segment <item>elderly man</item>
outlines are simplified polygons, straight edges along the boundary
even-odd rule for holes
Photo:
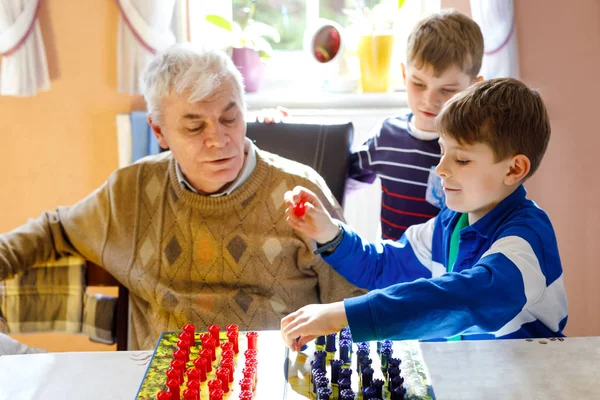
[[[311,168],[260,150],[246,136],[244,92],[241,76],[229,58],[220,52],[200,52],[183,45],[176,45],[154,59],[143,74],[144,91],[149,113],[148,121],[161,146],[171,150],[115,171],[103,186],[75,205],[47,212],[36,220],[0,237],[0,280],[17,274],[35,263],[67,254],[76,254],[103,267],[129,289],[131,304],[131,349],[151,349],[162,331],[179,329],[185,322],[199,326],[237,324],[243,329],[278,329],[281,318],[304,305],[319,302],[328,303],[365,292],[350,284],[312,252],[313,244],[305,237],[297,235],[287,224],[283,194],[297,185],[309,187],[318,195],[336,217],[340,217],[340,209],[321,177]]]

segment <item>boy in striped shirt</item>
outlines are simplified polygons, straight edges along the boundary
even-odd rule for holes
[[[362,186],[361,182],[372,183],[376,177],[380,177],[382,189],[381,227],[383,239],[398,240],[409,226],[422,223],[437,215],[443,204],[444,198],[438,178],[433,170],[440,158],[439,137],[434,126],[434,120],[444,103],[454,95],[482,78],[477,76],[481,66],[483,54],[483,37],[479,26],[470,18],[454,10],[447,10],[432,15],[420,21],[412,31],[408,39],[406,66],[402,65],[410,113],[387,119],[374,128],[370,138],[353,154],[349,174],[348,188],[350,192]]]
[[[547,214],[528,198],[522,183],[537,170],[547,147],[550,136],[550,124],[544,104],[538,92],[513,79],[507,78],[478,83],[448,101],[436,119],[440,135],[442,157],[436,169],[446,194],[446,207],[434,218],[425,223],[411,226],[399,241],[368,244],[342,222],[332,220],[315,196],[302,187],[286,193],[288,222],[295,229],[321,243],[315,252],[325,254],[324,259],[353,284],[371,290],[367,294],[331,304],[306,306],[282,319],[281,329],[287,344],[294,349],[316,336],[335,332],[349,324],[354,341],[389,339],[407,340],[412,339],[429,340],[453,338],[476,339],[498,339],[563,336],[568,314],[561,263],[555,233]],[[305,216],[297,218],[291,210],[300,199],[305,202]]]

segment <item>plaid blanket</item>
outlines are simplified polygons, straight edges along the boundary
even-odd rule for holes
[[[86,293],[85,278],[86,267],[85,260],[77,257],[65,257],[58,260],[35,266],[24,273],[10,280],[0,281],[0,332],[15,333],[61,332],[68,333],[84,333],[93,341],[109,344],[115,343],[114,322],[116,298],[111,296],[90,295]]]

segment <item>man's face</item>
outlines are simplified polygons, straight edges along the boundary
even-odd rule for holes
[[[184,175],[191,185],[202,194],[209,194],[218,192],[225,188],[238,176],[245,162],[244,141],[246,130],[245,120],[233,87],[230,83],[224,83],[215,92],[201,102],[188,103],[188,92],[179,95],[173,94],[163,98],[163,120],[159,127],[151,123],[161,146],[168,147],[179,164]]]
[[[472,224],[490,211],[514,190],[508,177],[511,167],[511,158],[496,162],[495,156],[489,145],[482,143],[477,143],[472,145],[460,144],[454,139],[441,136],[439,141],[442,152],[442,156],[435,172],[441,177],[446,197],[446,206],[452,210],[463,213],[469,213],[469,222]]]
[[[416,68],[413,64],[408,64],[405,70],[403,67],[408,103],[413,115],[412,121],[418,129],[433,132],[435,131],[434,120],[444,104],[455,94],[466,89],[476,81],[460,69],[457,65],[453,65],[444,71],[440,76],[436,76],[432,67],[428,64],[423,64],[421,68]]]

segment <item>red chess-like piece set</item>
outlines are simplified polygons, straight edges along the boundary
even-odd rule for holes
[[[238,334],[238,326],[234,324],[226,325],[228,342],[220,343],[220,327],[216,325],[208,325],[208,333],[199,335],[200,343],[196,343],[195,325],[186,324],[178,335],[177,347],[173,352],[173,359],[170,364],[170,368],[166,372],[166,390],[158,392],[156,396],[158,400],[201,400],[201,383],[206,382],[213,369],[213,364],[217,359],[216,348],[221,347],[221,356],[219,364],[215,366],[215,378],[207,381],[209,400],[222,400],[225,393],[230,392],[230,386],[234,380],[235,356],[239,353]],[[257,377],[257,332],[247,332],[246,336],[248,349],[244,352],[245,366],[242,371],[244,378],[240,380],[241,391],[239,396],[239,400],[251,400],[256,387]],[[191,362],[190,355],[190,349],[198,346],[198,357]]]

